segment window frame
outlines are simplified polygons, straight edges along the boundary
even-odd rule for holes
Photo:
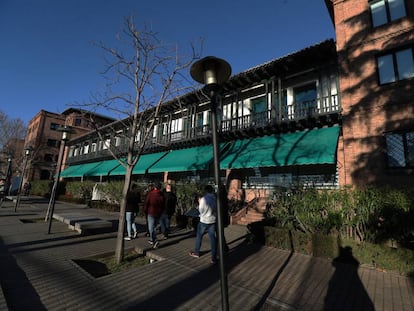
[[[369,7],[371,22],[371,26],[374,28],[380,27],[394,22],[400,19],[407,17],[407,8],[406,1],[404,0],[400,0],[402,2],[403,7],[404,11],[404,15],[393,19],[392,16],[392,11],[390,5],[389,0],[371,0],[369,1],[368,2]],[[384,2],[385,11],[386,17],[386,21],[383,23],[379,24],[375,24],[373,10],[372,6],[375,4],[380,3],[380,2]],[[394,1],[400,1],[396,0]]]
[[[407,136],[414,136],[414,128],[413,130],[390,132],[384,133],[384,137],[386,154],[387,167],[390,169],[410,169],[414,168],[414,160],[409,160],[414,158],[414,143],[410,145],[409,140],[410,138]],[[403,158],[400,158],[404,161],[404,165],[393,165],[390,163],[391,159],[390,157],[394,154],[393,150],[390,150],[390,146],[387,138],[392,136],[396,136],[400,138],[402,150],[402,154],[399,155]],[[410,152],[410,146],[413,150]],[[395,162],[398,163],[398,161]]]
[[[382,86],[401,81],[410,80],[414,78],[414,65],[413,67],[413,73],[412,77],[402,78],[401,77],[401,71],[398,65],[397,54],[400,52],[407,50],[411,50],[411,54],[413,63],[414,64],[414,48],[413,44],[408,46],[404,46],[397,49],[390,50],[384,53],[379,54],[375,57],[377,76],[378,85]],[[383,58],[387,56],[391,56],[392,60],[392,65],[391,63],[394,74],[394,81],[382,82],[381,79],[380,67],[379,62],[380,58]]]

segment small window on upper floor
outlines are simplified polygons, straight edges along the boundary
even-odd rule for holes
[[[50,125],[50,129],[53,130],[57,130],[60,126],[60,125],[55,123],[51,123]]]
[[[82,119],[79,117],[78,116],[75,120],[75,126],[80,126],[82,123]]]
[[[47,162],[53,162],[54,159],[53,154],[48,154],[48,153],[44,155],[44,161]]]
[[[386,133],[385,135],[387,150],[387,154],[388,166],[391,168],[401,168],[414,167],[414,132],[406,132],[402,133]]]
[[[47,146],[52,147],[57,147],[58,145],[58,141],[53,139],[48,139],[47,142]]]
[[[383,55],[377,57],[377,64],[379,80],[379,84],[385,84],[395,82],[401,80],[409,79],[414,77],[414,65],[413,48],[407,48],[400,50],[396,51]]]
[[[372,23],[373,27],[377,27],[391,22],[406,16],[405,0],[374,0],[369,2],[370,10],[372,19]]]

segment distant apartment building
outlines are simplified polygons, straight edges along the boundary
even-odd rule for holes
[[[52,179],[56,169],[56,165],[58,157],[62,134],[59,129],[64,126],[70,126],[72,130],[72,137],[76,137],[83,134],[91,131],[96,127],[100,127],[108,123],[113,122],[112,118],[107,117],[95,114],[78,109],[70,108],[59,114],[42,110],[33,118],[29,122],[25,143],[26,147],[30,146],[32,148],[27,167],[25,179],[32,180],[47,180]]]

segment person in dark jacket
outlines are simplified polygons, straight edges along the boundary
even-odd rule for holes
[[[167,182],[164,189],[163,193],[165,201],[165,208],[163,213],[161,216],[160,220],[161,230],[165,239],[167,239],[170,232],[170,225],[171,217],[174,215],[176,207],[177,201],[177,197],[173,191],[172,190],[172,186],[171,182]]]
[[[150,234],[150,238],[149,243],[154,247],[152,248],[157,248],[159,245],[156,234],[156,227],[164,210],[165,206],[165,202],[164,197],[161,191],[160,192],[161,184],[159,183],[156,184],[152,183],[149,186],[148,192],[145,198],[144,205],[144,213],[148,215],[147,217],[148,223],[148,229]]]
[[[124,239],[128,241],[129,241],[133,238],[136,238],[138,233],[137,228],[135,222],[135,218],[137,214],[139,211],[139,204],[141,201],[141,197],[136,184],[135,183],[131,185],[131,188],[127,195],[126,202],[126,210],[125,208],[126,214],[127,235]]]

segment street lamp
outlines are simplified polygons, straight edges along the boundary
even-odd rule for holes
[[[220,84],[228,80],[231,74],[231,66],[224,60],[211,56],[209,56],[195,62],[191,67],[190,72],[192,78],[196,81],[205,85],[204,89],[208,94],[210,98],[210,105],[212,117],[212,138],[214,162],[214,173],[217,196],[217,217],[218,221],[217,225],[218,233],[220,274],[221,288],[222,310],[229,310],[227,276],[225,270],[224,245],[225,241],[224,236],[224,225],[221,200],[221,186],[219,160],[219,147],[217,131],[218,131],[217,122],[217,93],[220,87]]]
[[[11,165],[12,159],[10,155],[9,155],[7,159],[8,164],[7,167],[6,174],[5,191],[5,195],[8,195],[8,192],[10,187],[12,174],[11,169]]]
[[[45,219],[45,221],[49,220],[48,230],[48,234],[50,234],[55,204],[55,200],[56,194],[58,188],[61,170],[61,167],[64,153],[66,141],[68,141],[70,137],[71,129],[70,127],[66,126],[57,129],[57,131],[63,132],[62,133],[62,135],[60,148],[58,158],[54,182],[47,211]]]
[[[24,153],[24,161],[23,168],[20,180],[19,182],[19,186],[17,190],[18,191],[16,200],[15,207],[14,211],[16,212],[18,207],[19,207],[21,195],[22,185],[25,174],[27,163],[29,156],[32,150],[32,146],[28,146],[24,148],[25,155]]]

